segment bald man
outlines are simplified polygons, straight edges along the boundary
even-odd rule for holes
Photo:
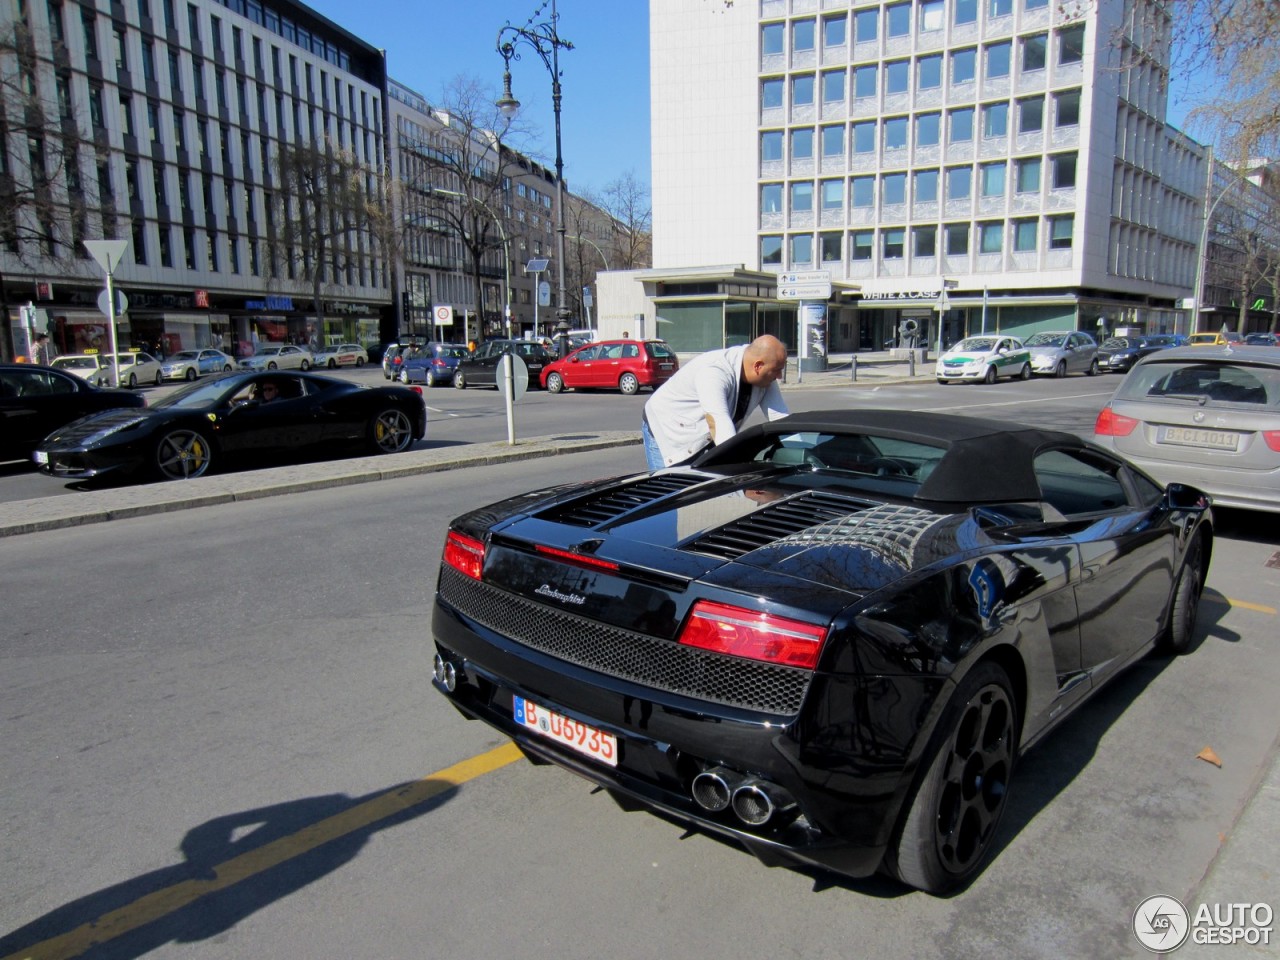
[[[648,470],[652,471],[687,461],[711,444],[719,444],[735,435],[741,425],[758,406],[771,421],[789,413],[777,382],[784,373],[788,355],[784,344],[774,336],[763,335],[749,344],[703,353],[681,367],[673,377],[657,389],[644,406],[642,433]]]

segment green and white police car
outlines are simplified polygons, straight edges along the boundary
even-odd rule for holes
[[[1028,380],[1032,373],[1030,352],[1019,338],[1005,335],[968,337],[950,348],[936,361],[935,374],[937,381],[944,384],[954,381],[980,381],[993,384],[1000,377]]]

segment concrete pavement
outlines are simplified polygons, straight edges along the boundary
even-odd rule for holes
[[[502,442],[477,443],[461,447],[427,448],[396,455],[334,460],[204,477],[191,481],[148,484],[82,492],[0,504],[0,538],[140,516],[490,464],[560,455],[639,443],[638,432],[585,432],[520,440],[512,446]],[[1179,897],[1194,917],[1198,904],[1228,904],[1270,897],[1269,906],[1280,912],[1280,882],[1275,865],[1275,851],[1280,848],[1280,741],[1278,737],[1231,829],[1201,881],[1190,891],[1164,891]],[[905,361],[882,353],[832,356],[825,371],[800,373],[791,364],[783,391],[818,388],[878,386],[893,383],[933,381],[933,362],[916,363],[914,372]],[[1275,956],[1280,949],[1280,931],[1273,930],[1270,945],[1207,946],[1188,941],[1178,954],[1192,957],[1225,951],[1234,957]]]

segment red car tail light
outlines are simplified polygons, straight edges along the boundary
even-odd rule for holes
[[[1268,447],[1274,451],[1280,452],[1280,431],[1263,431],[1263,437]]]
[[[599,569],[614,572],[619,571],[619,565],[615,562],[601,559],[588,555],[581,554],[542,545],[535,545],[535,552],[554,557],[569,564],[590,569]]]
[[[720,603],[704,600],[696,602],[679,636],[679,643],[719,653],[789,666],[814,670],[827,631],[823,626]]]
[[[1108,436],[1128,436],[1139,424],[1138,420],[1115,413],[1109,405],[1102,408],[1096,420],[1094,430],[1095,435]]]
[[[445,563],[462,573],[480,581],[486,547],[482,542],[450,530],[447,536],[443,559]]]

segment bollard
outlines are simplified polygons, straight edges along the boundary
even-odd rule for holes
[[[908,350],[908,363],[909,367],[908,376],[914,378],[915,374],[916,356],[916,352],[914,348]]]
[[[858,362],[857,354],[854,354],[851,359],[851,379],[853,382],[857,382]]]

